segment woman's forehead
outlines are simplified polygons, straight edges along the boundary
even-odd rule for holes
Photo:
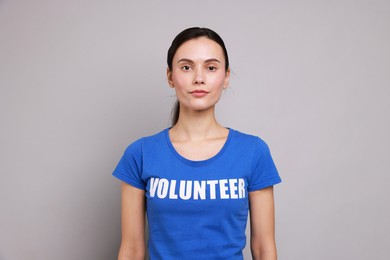
[[[204,60],[217,59],[224,63],[224,56],[222,48],[218,43],[205,37],[198,38],[192,39],[183,43],[177,50],[174,57],[174,60],[177,61],[181,59],[200,60]]]

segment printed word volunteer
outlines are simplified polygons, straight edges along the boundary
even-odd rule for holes
[[[150,178],[150,197],[154,197],[156,196],[161,199],[178,199],[187,200],[191,199],[195,200],[218,199],[240,199],[245,198],[246,194],[245,186],[245,182],[243,178],[233,179],[209,180],[194,181],[188,180],[180,180],[178,183],[177,180],[170,180],[162,178]]]

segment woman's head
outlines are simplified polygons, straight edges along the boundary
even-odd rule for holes
[[[173,41],[168,51],[167,59],[168,67],[168,80],[170,85],[175,88],[178,99],[172,112],[172,126],[176,124],[178,120],[180,111],[180,105],[194,109],[200,109],[205,108],[209,105],[215,105],[219,98],[223,88],[227,86],[230,73],[228,56],[226,48],[223,41],[219,35],[210,29],[205,28],[193,27],[185,30],[178,34]],[[188,91],[192,90],[195,88],[209,91],[206,98],[194,98],[188,95]],[[191,79],[197,80],[193,77],[204,77],[205,82],[199,85]],[[215,60],[214,64],[208,60]]]

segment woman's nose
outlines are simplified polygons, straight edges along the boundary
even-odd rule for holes
[[[204,84],[205,83],[203,71],[202,69],[196,69],[195,71],[194,80],[193,84],[198,85]]]

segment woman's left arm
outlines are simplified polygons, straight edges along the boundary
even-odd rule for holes
[[[250,243],[251,247],[252,257],[255,260],[277,260],[277,253],[275,239],[275,230],[274,209],[274,205],[273,186],[267,188],[251,192],[249,192],[250,220],[251,239]]]

